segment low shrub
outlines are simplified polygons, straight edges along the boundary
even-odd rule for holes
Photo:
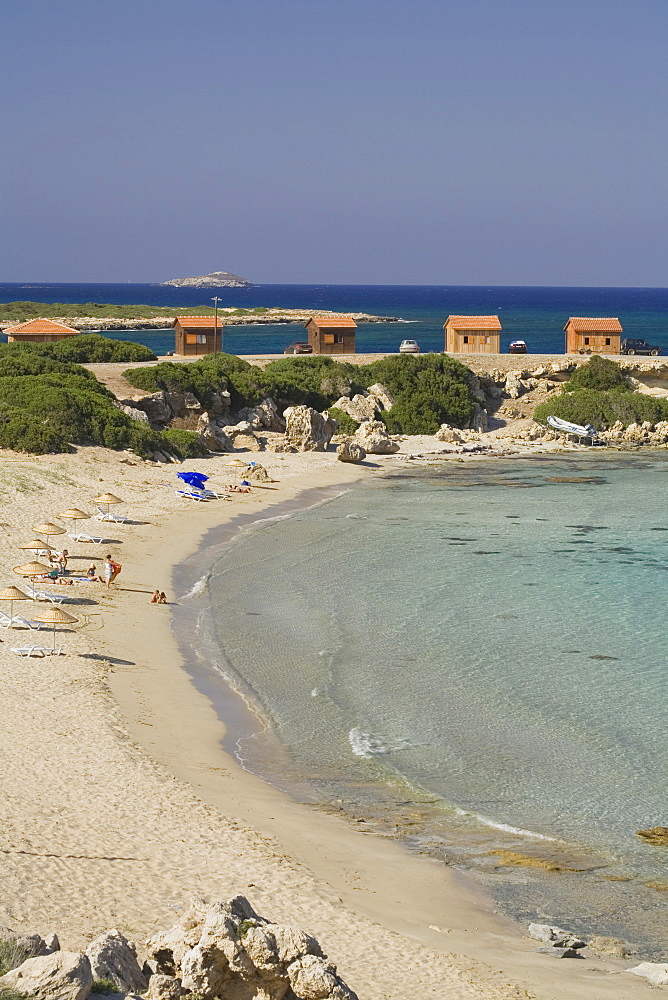
[[[305,405],[321,411],[325,409],[343,395],[349,395],[362,391],[363,385],[360,375],[360,367],[346,362],[339,362],[328,356],[303,356],[301,357],[286,357],[270,363],[263,371],[263,386],[265,395],[270,395],[281,409],[291,405]]]
[[[200,438],[195,432],[181,429],[168,429],[162,432],[163,439],[168,443],[170,451],[182,460],[203,457],[207,457],[209,452],[202,442]]]
[[[329,406],[328,411],[330,416],[338,422],[338,429],[337,433],[352,435],[359,428],[360,424],[346,412],[336,407]]]
[[[626,382],[624,375],[619,365],[610,359],[595,355],[585,364],[575,370],[566,385],[568,391],[575,389],[590,389],[603,391],[615,389],[626,390],[630,389]]]
[[[545,424],[550,414],[581,425],[591,424],[598,430],[605,430],[619,420],[624,426],[649,420],[652,424],[668,419],[668,402],[633,391],[622,391],[616,388],[608,390],[585,389],[565,390],[560,395],[540,404],[534,412],[534,420]]]
[[[156,355],[146,346],[130,341],[121,341],[95,334],[80,334],[52,343],[12,343],[0,345],[0,356],[37,355],[63,362],[79,364],[110,362],[142,362],[156,359]]]
[[[110,979],[104,978],[100,979],[94,980],[91,989],[91,994],[100,995],[113,994],[117,994],[121,993],[121,990],[114,980]]]
[[[365,388],[378,381],[387,387],[396,400],[391,409],[380,415],[390,433],[417,434],[434,434],[444,421],[456,427],[469,427],[476,411],[477,402],[472,390],[472,372],[459,362],[444,354],[406,355],[388,356],[359,369]]]
[[[14,940],[8,939],[0,939],[0,975],[4,975],[7,972],[18,967],[27,959],[33,956],[32,952],[22,946]]]
[[[190,392],[207,408],[211,405],[214,391],[230,391],[233,405],[237,407],[253,404],[248,402],[243,392],[246,387],[250,392],[253,385],[250,381],[235,377],[243,374],[248,375],[255,371],[261,376],[261,369],[255,369],[247,362],[237,356],[221,353],[206,356],[193,363],[163,362],[157,365],[139,369],[128,369],[124,374],[128,381],[134,386],[149,392],[166,391]]]

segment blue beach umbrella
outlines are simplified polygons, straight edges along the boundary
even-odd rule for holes
[[[204,488],[204,483],[210,478],[204,474],[195,472],[177,472],[177,478],[179,478],[189,486],[201,490]]]

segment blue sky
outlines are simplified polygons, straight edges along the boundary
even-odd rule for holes
[[[154,281],[224,268],[261,282],[603,285],[667,285],[668,257],[667,128],[668,78],[665,72],[668,14],[664,0],[304,0],[2,0],[0,20],[3,41],[2,226],[0,281]]]

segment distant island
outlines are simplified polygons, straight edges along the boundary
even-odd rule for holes
[[[224,271],[216,271],[203,276],[198,276],[172,279],[161,283],[162,286],[186,287],[239,287],[248,288],[253,287],[251,282],[240,276]]]

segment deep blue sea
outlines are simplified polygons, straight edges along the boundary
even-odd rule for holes
[[[251,288],[198,289],[165,287],[155,284],[0,284],[0,302],[20,300],[51,302],[85,302],[173,306],[176,311],[211,304],[211,296],[220,295],[223,306],[307,308],[370,313],[399,317],[411,325],[383,324],[360,325],[357,338],[358,352],[394,352],[404,337],[417,339],[423,351],[443,350],[443,324],[448,314],[499,314],[503,328],[502,350],[506,351],[510,341],[519,337],[527,342],[530,354],[562,352],[564,347],[563,327],[569,315],[618,316],[627,335],[645,337],[668,353],[668,288],[629,288],[353,285],[257,285]],[[238,354],[279,353],[291,342],[303,336],[300,325],[228,327],[224,335],[225,350]],[[145,343],[159,354],[174,348],[172,330],[161,332],[108,333],[112,337]]]

